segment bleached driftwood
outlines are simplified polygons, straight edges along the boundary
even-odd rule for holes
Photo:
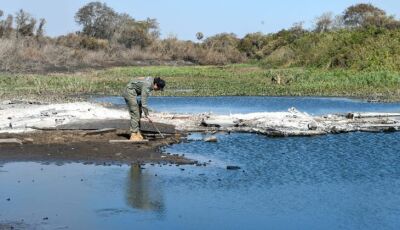
[[[216,132],[220,131],[233,132],[252,132],[272,136],[306,136],[358,131],[375,132],[391,132],[400,130],[400,113],[362,113],[332,114],[321,116],[312,116],[290,107],[289,111],[279,112],[269,112],[242,114],[225,115],[209,114],[211,113],[194,114],[151,113],[152,120],[157,121],[156,126],[164,134],[175,135],[175,129],[186,132]],[[107,132],[117,128],[116,133],[129,129],[129,115],[126,109],[106,108],[98,104],[77,102],[79,103],[40,105],[3,106],[0,115],[0,133],[25,132],[41,130],[91,130],[95,133]],[[155,128],[144,119],[141,124],[142,131],[156,134]]]
[[[168,114],[158,114],[157,118],[160,122],[174,124],[179,130],[194,132],[213,132],[218,131],[241,132],[253,132],[269,136],[279,137],[294,136],[307,136],[322,135],[330,133],[338,133],[359,131],[372,132],[391,132],[400,130],[400,116],[396,113],[358,113],[354,116],[350,117],[346,114],[342,114],[318,116],[312,116],[292,108],[287,112],[275,112],[228,115],[202,114],[194,115],[180,119],[175,116],[175,119],[170,119]]]
[[[123,140],[109,140],[109,143],[114,143],[119,144],[123,143],[132,144],[141,144],[148,143],[148,140],[137,141]]]
[[[0,139],[0,145],[22,145],[23,143],[20,139],[14,138],[8,138],[6,139]]]
[[[399,117],[400,119],[400,113],[381,113],[373,112],[370,112],[366,113],[349,113],[347,114],[347,118],[380,118]]]

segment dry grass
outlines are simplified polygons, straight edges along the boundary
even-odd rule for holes
[[[173,64],[183,64],[222,65],[232,63],[242,62],[247,59],[238,51],[231,48],[221,52],[190,42],[180,41],[174,38],[156,41],[149,47],[142,49],[137,47],[127,48],[121,45],[115,44],[108,44],[107,47],[102,39],[98,41],[91,39],[89,46],[86,40],[73,35],[55,39],[46,38],[39,41],[33,38],[13,39],[0,39],[0,72],[25,73],[73,72],[80,70],[90,68],[101,68],[117,66],[144,65],[165,65],[170,62]],[[90,49],[81,47],[91,47]]]

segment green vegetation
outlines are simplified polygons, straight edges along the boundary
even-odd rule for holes
[[[257,95],[280,96],[339,96],[360,97],[369,99],[390,100],[400,101],[400,73],[389,71],[363,71],[341,70],[328,70],[295,68],[283,69],[264,69],[255,64],[237,64],[220,67],[210,66],[178,67],[161,66],[153,67],[121,67],[70,75],[22,75],[4,74],[0,75],[0,88],[3,89],[1,97],[6,98],[27,97],[27,94],[31,97],[47,98],[51,96],[58,98],[63,98],[75,95],[95,94],[104,95],[118,95],[131,78],[137,76],[159,76],[165,78],[167,82],[166,91],[154,95],[173,96],[221,96],[236,95],[240,96]]]
[[[400,70],[400,30],[390,30],[371,27],[371,28],[359,30],[345,30],[333,31],[322,33],[306,33],[288,45],[269,51],[264,50],[263,52],[270,52],[270,54],[262,59],[265,67],[272,68],[287,66],[285,67],[308,67],[326,69],[342,69],[365,70],[370,70],[374,71],[379,70]]]

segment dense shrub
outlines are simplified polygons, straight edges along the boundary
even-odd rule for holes
[[[400,56],[400,30],[393,30],[371,27],[367,29],[355,30],[346,30],[334,31],[323,33],[311,33],[305,34],[294,42],[284,46],[276,51],[266,56],[263,62],[265,66],[271,67],[294,66],[305,66],[323,68],[349,68],[359,70],[367,69],[372,70],[386,69],[393,70],[400,70],[399,64]]]

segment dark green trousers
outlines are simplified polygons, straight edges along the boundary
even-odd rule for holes
[[[130,116],[130,129],[131,133],[135,133],[139,131],[140,131],[140,120],[141,116],[140,101],[138,101],[137,95],[135,91],[136,90],[131,90],[125,89],[123,93],[123,96],[128,107],[129,112]]]

